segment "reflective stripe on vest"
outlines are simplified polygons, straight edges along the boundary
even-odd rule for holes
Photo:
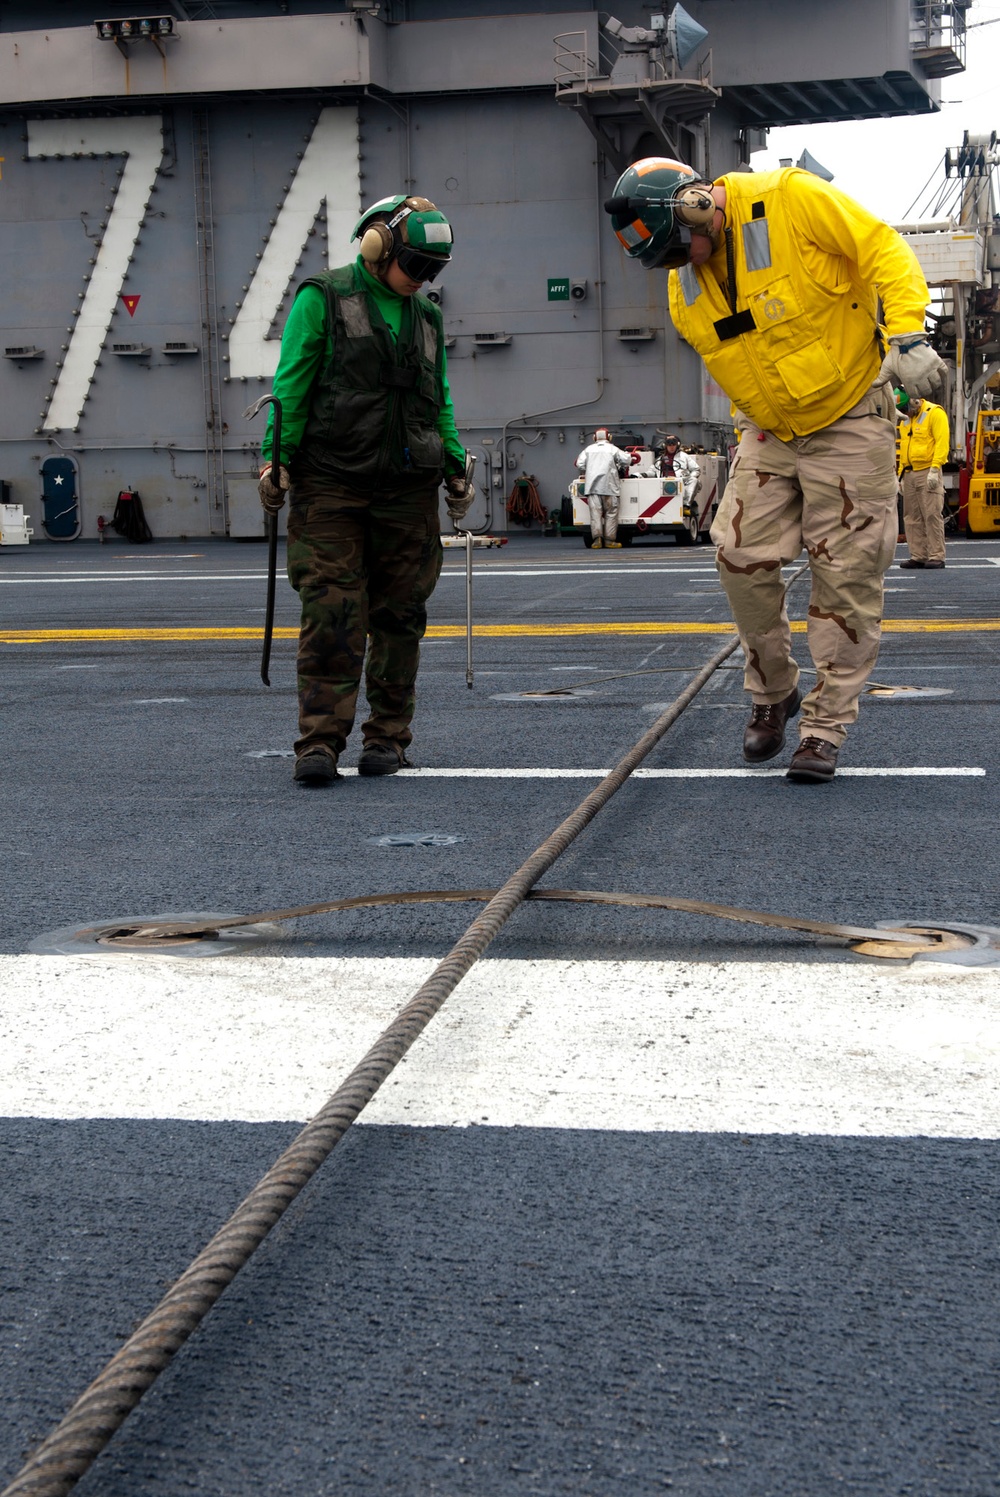
[[[748,271],[757,271],[768,269],[771,265],[770,239],[766,217],[760,217],[742,225],[743,248]]]

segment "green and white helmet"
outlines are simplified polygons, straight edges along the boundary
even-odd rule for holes
[[[708,184],[688,165],[669,158],[651,157],[635,162],[620,176],[612,196],[603,206],[611,216],[613,230],[630,258],[637,259],[645,268],[676,267],[688,262],[691,231],[706,233],[712,225],[716,209]]]
[[[428,199],[401,194],[382,199],[366,211],[356,225],[352,238],[361,240],[360,249],[363,259],[380,274],[396,259],[406,274],[420,281],[431,281],[449,261],[453,240],[452,229],[445,215]]]

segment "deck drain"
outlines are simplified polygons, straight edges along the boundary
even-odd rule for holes
[[[163,922],[188,922],[204,925],[233,918],[232,914],[197,911],[121,917],[72,926],[38,936],[27,945],[30,952],[43,955],[74,955],[143,954],[184,957],[216,957],[250,949],[281,937],[284,933],[279,925],[269,922],[229,928],[222,932],[210,930],[188,935],[142,935],[144,928]]]
[[[387,834],[367,839],[371,845],[390,847],[413,846],[429,846],[438,847],[454,845],[466,841],[464,834],[455,834],[439,832],[404,832],[396,834]]]
[[[899,701],[946,697],[954,694],[952,689],[902,685],[896,686],[879,685],[868,687],[863,694],[867,698],[879,700],[894,700]]]

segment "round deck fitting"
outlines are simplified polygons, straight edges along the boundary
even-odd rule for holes
[[[186,957],[206,957],[221,956],[249,950],[283,936],[282,928],[274,922],[264,922],[217,931],[211,929],[211,922],[232,919],[234,913],[196,912],[170,912],[154,915],[129,916],[72,926],[38,936],[28,945],[29,952],[45,955],[144,955]],[[201,932],[171,935],[143,934],[144,930],[163,922],[189,922],[205,926]]]
[[[595,696],[596,692],[583,688],[552,688],[491,695],[490,700],[500,702],[523,703],[545,703],[578,702],[583,699]]]
[[[955,923],[931,926],[880,920],[876,928],[895,931],[912,931],[916,937],[932,935],[937,938],[937,945],[930,947],[923,943],[910,946],[900,943],[869,940],[851,944],[850,949],[859,954],[885,959],[929,961],[971,967],[987,967],[1000,966],[1000,929]]]
[[[370,845],[386,847],[410,847],[414,846],[443,847],[456,845],[466,840],[465,834],[433,831],[429,832],[405,832],[375,836],[365,839]]]

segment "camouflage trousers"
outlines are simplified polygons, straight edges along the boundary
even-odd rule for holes
[[[946,555],[942,488],[929,492],[927,485],[928,469],[907,469],[902,473],[903,521],[906,540],[911,558],[922,561],[944,561]]]
[[[784,442],[739,415],[740,446],[711,534],[717,546],[717,565],[747,658],[743,683],[756,704],[776,703],[787,697],[797,685],[800,672],[793,658],[781,565],[794,561],[805,547],[812,576],[807,622],[808,645],[816,671],[816,683],[803,702],[800,732],[839,745],[846,736],[845,725],[857,720],[859,696],[876,661],[880,641],[884,574],[894,554],[897,532],[894,423],[886,397],[872,392],[837,422],[818,432]]]
[[[314,477],[295,477],[290,494],[287,559],[289,580],[301,597],[301,623],[297,662],[300,735],[294,746],[297,756],[321,745],[340,755],[354,723],[360,681],[363,673],[370,713],[362,728],[364,743],[385,742],[404,748],[410,743],[420,642],[426,630],[426,603],[440,575],[443,556],[440,540],[438,485],[407,492],[365,493]]]

